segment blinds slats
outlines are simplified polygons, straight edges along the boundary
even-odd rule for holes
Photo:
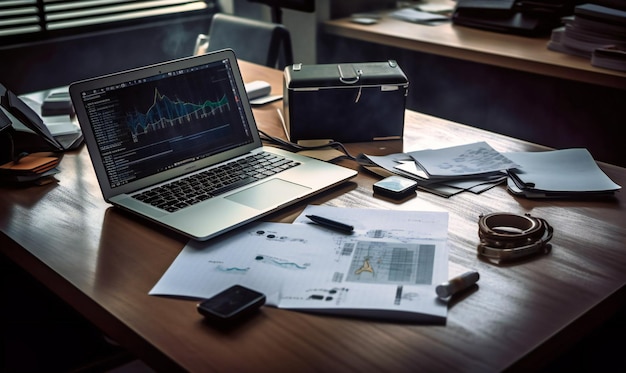
[[[153,0],[135,1],[113,0],[92,0],[90,1],[74,1],[56,2],[44,1],[44,8],[46,12],[59,12],[98,8],[109,9],[145,9],[178,5],[182,5],[190,3],[197,3],[200,1],[180,0]]]
[[[33,0],[0,0],[0,44],[5,40],[22,36],[37,39],[43,39],[48,35],[48,31],[58,31],[80,27],[93,26],[143,19],[147,18],[208,10],[214,6],[215,1],[191,0]]]
[[[55,30],[76,27],[101,24],[119,21],[125,21],[142,18],[190,11],[206,9],[206,6],[202,4],[191,4],[182,6],[126,12],[116,14],[100,13],[99,12],[90,14],[88,17],[84,18],[71,17],[54,20],[48,19],[47,25],[49,30]]]
[[[132,13],[150,10],[161,10],[165,12],[174,12],[187,7],[190,9],[202,9],[207,6],[202,2],[194,2],[175,0],[166,1],[145,1],[138,3],[130,3],[115,1],[115,5],[109,4],[97,6],[65,7],[61,10],[52,6],[44,8],[47,21],[52,22],[59,20],[66,20],[80,18],[85,18],[94,16],[111,15],[126,13]]]
[[[5,18],[10,19],[19,17],[23,15],[37,14],[38,10],[36,7],[28,7],[13,9],[0,9],[0,18]]]
[[[25,34],[31,34],[39,32],[43,30],[38,13],[37,0],[16,0],[14,1],[0,1],[0,38],[10,36]]]
[[[5,29],[1,29],[0,27],[0,38],[9,36],[38,33],[37,32],[42,32],[42,28],[39,26],[31,26],[27,27],[16,27]]]
[[[37,3],[37,0],[4,0],[0,2],[0,10],[2,10],[6,8],[19,7],[19,6],[32,5]]]
[[[0,20],[0,28],[4,28],[6,26],[7,28],[11,28],[17,26],[21,26],[29,24],[37,24],[39,21],[39,17],[35,16],[30,16],[32,17],[17,17],[11,18],[4,20]]]

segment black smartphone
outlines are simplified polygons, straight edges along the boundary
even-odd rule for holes
[[[383,196],[395,199],[403,199],[411,195],[414,195],[417,187],[416,181],[399,176],[394,175],[377,182],[373,186],[373,190],[374,192]]]
[[[215,321],[230,322],[241,318],[250,314],[258,309],[265,304],[266,298],[264,294],[240,285],[235,285],[202,302],[197,305],[198,312],[211,321]]]

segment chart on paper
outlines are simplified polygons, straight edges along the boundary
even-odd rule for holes
[[[401,243],[366,241],[358,241],[345,244],[342,252],[346,255],[351,255],[351,262],[345,280],[349,282],[385,284],[401,284],[428,285],[432,283],[433,271],[435,256],[435,245],[429,244]]]

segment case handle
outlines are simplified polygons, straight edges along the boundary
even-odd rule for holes
[[[353,65],[337,65],[339,72],[340,77],[339,78],[340,81],[345,84],[354,84],[358,82],[362,73],[361,69],[357,70],[354,69]]]

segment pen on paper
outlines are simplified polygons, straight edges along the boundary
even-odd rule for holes
[[[446,298],[451,296],[468,288],[476,283],[479,279],[479,273],[476,271],[468,271],[458,276],[453,278],[447,282],[441,284],[436,287],[436,291],[437,295],[441,298]]]
[[[315,215],[306,215],[307,218],[320,225],[347,233],[353,232],[354,226],[350,225],[333,220],[319,216]]]

